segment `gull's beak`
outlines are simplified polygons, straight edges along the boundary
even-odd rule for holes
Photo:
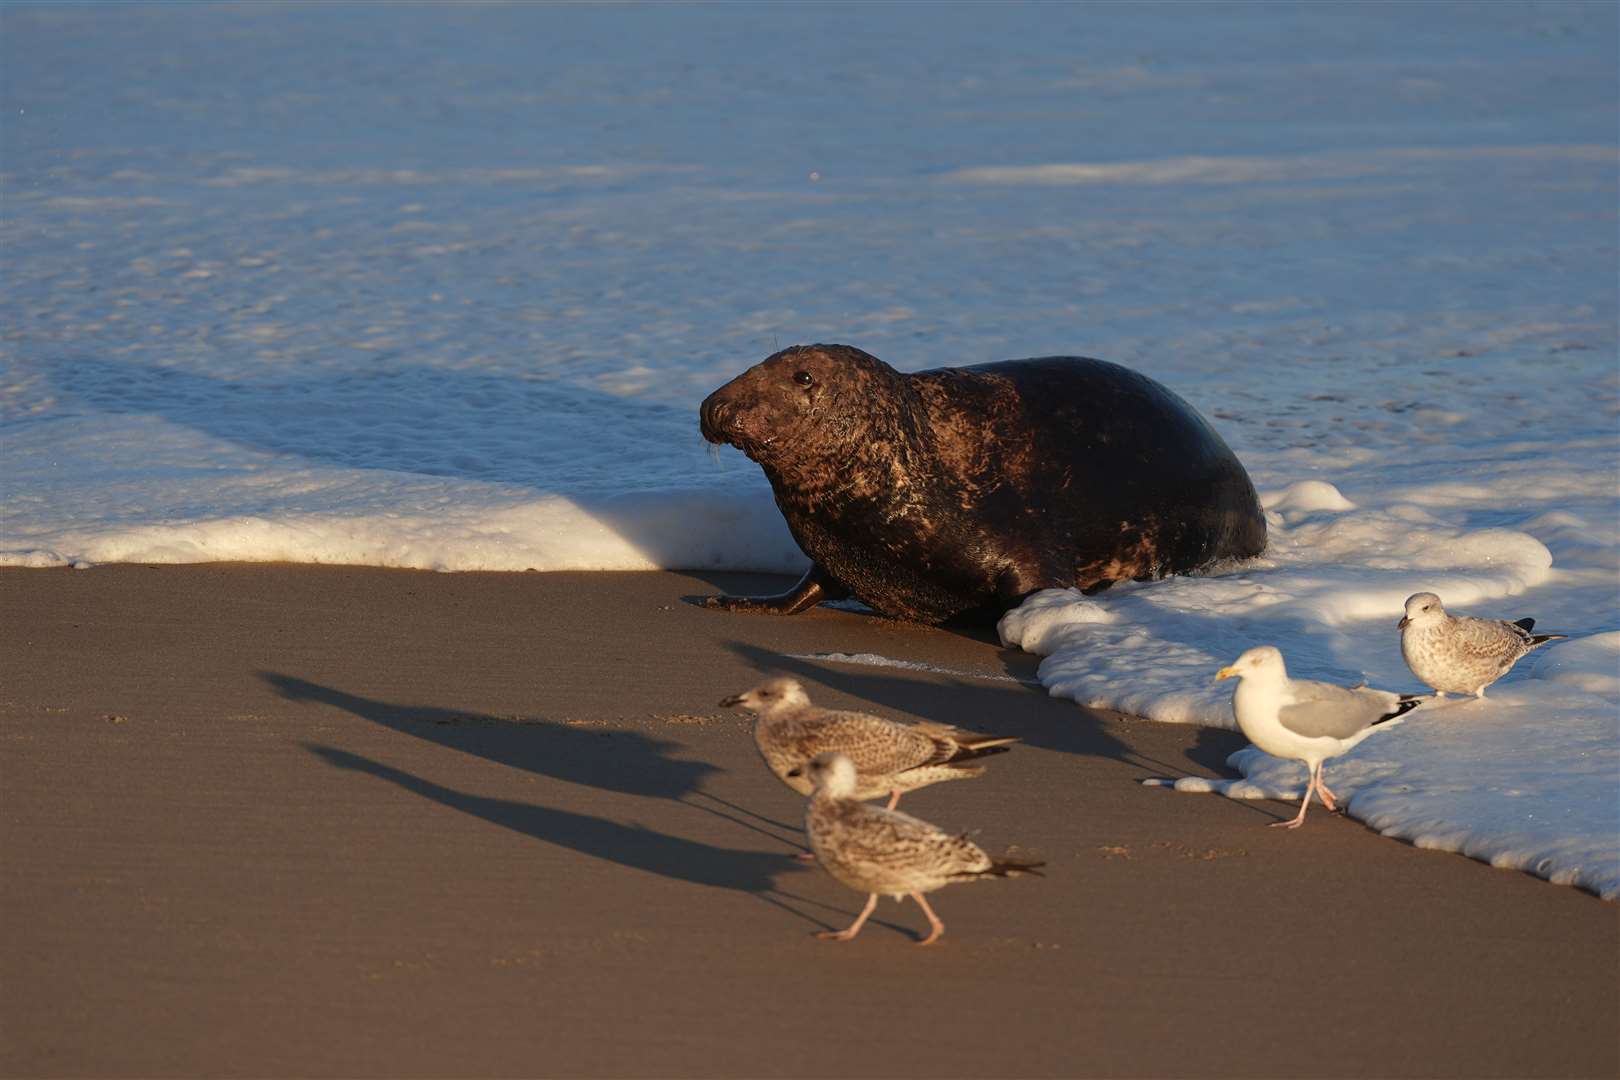
[[[1228,666],[1219,670],[1214,678],[1217,682],[1231,677],[1237,676],[1239,673],[1234,666]]]
[[[721,700],[718,704],[721,707],[730,707],[742,704],[743,695],[732,695]]]
[[[1403,616],[1397,624],[1397,629],[1404,629],[1409,625],[1411,621],[1409,617]]]

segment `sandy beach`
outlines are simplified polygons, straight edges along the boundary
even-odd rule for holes
[[[4,901],[1,1072],[21,1076],[1607,1076],[1620,1074],[1620,908],[1575,890],[1392,841],[1316,807],[1300,831],[1266,829],[1292,806],[1178,794],[1138,783],[1149,776],[1222,775],[1238,735],[1087,713],[1032,686],[1035,658],[998,647],[989,632],[926,629],[826,607],[794,619],[715,615],[687,601],[717,588],[767,588],[781,580],[750,575],[434,573],[307,566],[220,565],[0,571]],[[818,702],[1020,736],[984,778],[909,794],[902,807],[999,851],[1047,860],[1048,877],[952,886],[932,898],[948,930],[939,946],[914,947],[926,925],[914,905],[885,902],[854,943],[822,943],[812,933],[847,924],[864,899],[794,859],[802,803],[759,765],[744,717],[715,703],[776,671],[797,675]],[[814,659],[825,653],[870,653],[922,665],[913,670]]]

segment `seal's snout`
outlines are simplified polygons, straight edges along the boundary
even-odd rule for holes
[[[730,403],[711,394],[700,406],[700,427],[703,437],[711,443],[723,444],[729,441],[727,425]]]

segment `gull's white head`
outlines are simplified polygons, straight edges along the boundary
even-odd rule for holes
[[[857,770],[851,758],[841,752],[829,751],[818,755],[799,770],[809,779],[816,793],[824,792],[832,797],[845,797],[854,795],[857,784]]]
[[[723,707],[740,706],[756,712],[766,712],[777,708],[809,705],[809,700],[800,683],[789,677],[778,677],[769,680],[741,694],[728,697],[718,703]]]
[[[1409,597],[1405,602],[1405,615],[1397,624],[1399,629],[1405,629],[1408,625],[1425,626],[1440,622],[1446,618],[1446,613],[1438,596],[1431,592],[1420,592]]]
[[[1221,669],[1216,675],[1217,681],[1233,677],[1243,678],[1252,677],[1281,679],[1286,677],[1286,670],[1282,654],[1276,647],[1267,645],[1249,649],[1241,655],[1230,665]]]

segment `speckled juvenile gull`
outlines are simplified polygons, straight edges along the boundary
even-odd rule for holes
[[[832,876],[849,887],[869,894],[867,903],[853,923],[842,931],[819,931],[818,937],[842,941],[853,939],[871,913],[880,895],[911,896],[927,916],[932,931],[918,944],[933,944],[945,928],[922,895],[952,883],[991,877],[1042,876],[1037,870],[1044,862],[992,858],[965,837],[952,836],[929,823],[906,814],[861,802],[856,796],[858,780],[855,765],[846,754],[822,752],[798,771],[814,786],[806,811],[806,828],[815,857]]]
[[[1382,727],[1400,722],[1406,713],[1428,699],[1364,687],[1348,688],[1322,682],[1289,678],[1281,652],[1273,646],[1260,646],[1246,651],[1231,665],[1220,670],[1215,679],[1240,678],[1233,696],[1234,715],[1245,736],[1261,750],[1276,757],[1301,761],[1309,769],[1309,780],[1298,815],[1290,821],[1272,823],[1294,829],[1302,824],[1314,790],[1329,811],[1336,809],[1335,797],[1321,778],[1325,760],[1341,755]]]
[[[1532,635],[1535,619],[1525,618],[1513,622],[1447,614],[1437,594],[1422,591],[1406,599],[1404,616],[1397,625],[1401,632],[1401,651],[1408,666],[1419,679],[1443,695],[1448,692],[1467,693],[1483,699],[1485,688],[1505,675],[1522,656],[1548,642],[1565,639],[1566,635]]]
[[[858,773],[854,797],[863,801],[890,795],[888,808],[893,810],[902,793],[942,781],[980,776],[984,766],[971,763],[977,759],[1004,751],[1016,738],[974,735],[939,723],[904,724],[859,712],[821,709],[812,705],[801,685],[795,679],[779,677],[719,702],[723,706],[739,705],[757,712],[753,736],[762,757],[774,775],[800,794],[811,794],[812,784],[799,770],[820,752],[837,751],[849,755]]]

